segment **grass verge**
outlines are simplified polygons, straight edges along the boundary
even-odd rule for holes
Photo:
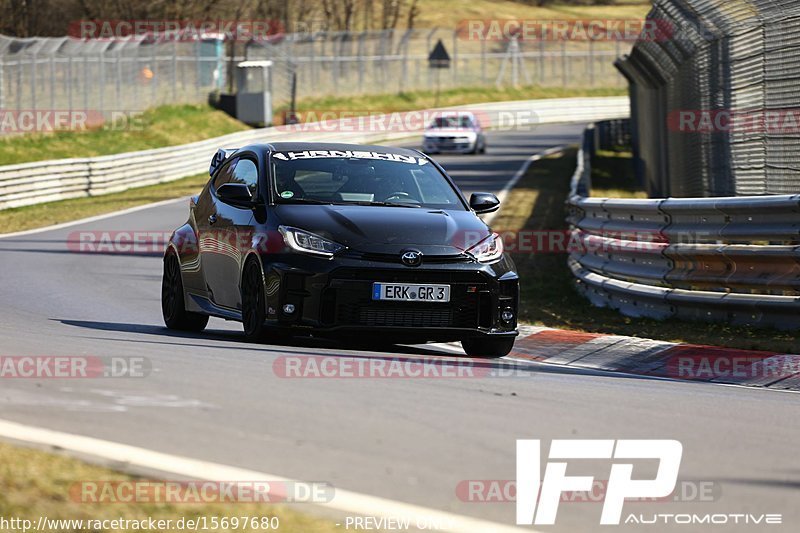
[[[599,197],[624,198],[646,198],[647,194],[638,183],[634,173],[632,153],[628,151],[618,152],[598,150],[593,158],[591,182],[592,196]]]
[[[68,131],[0,137],[0,165],[5,165],[44,160],[96,156],[149,149],[188,143],[248,129],[246,125],[219,111],[204,105],[175,105],[155,108],[144,112],[130,127],[92,129],[84,131]]]
[[[573,280],[564,254],[544,253],[523,254],[515,253],[514,258],[522,280],[520,318],[526,322],[548,327],[597,333],[626,335],[675,342],[721,345],[733,348],[763,350],[798,354],[800,343],[791,332],[671,319],[663,321],[628,318],[610,309],[593,307],[574,289]],[[504,207],[492,224],[495,231],[526,230],[566,230],[564,201],[568,193],[570,177],[576,165],[576,149],[570,149],[564,153],[545,158],[533,164],[504,202]],[[593,195],[598,196],[621,192],[623,196],[636,196],[642,194],[632,185],[631,174],[614,174],[624,166],[626,155],[607,157],[601,152],[593,165]],[[614,175],[622,176],[615,180]]]
[[[194,141],[245,129],[244,125],[221,112],[202,106],[164,106],[145,113],[143,132],[106,131],[64,132],[47,135],[30,135],[0,139],[0,165],[64,157],[80,157],[151,148]],[[0,234],[32,229],[111,212],[153,202],[194,194],[202,187],[208,177],[202,175],[167,183],[135,189],[104,196],[76,199],[2,210],[3,223]],[[414,110],[434,106],[434,93],[428,90],[396,95],[382,95],[345,98],[324,98],[300,101],[300,113],[312,111],[318,112],[353,109],[366,113]],[[624,94],[623,90],[614,89],[568,90],[557,88],[525,87],[500,90],[482,87],[442,91],[440,105],[444,106],[483,102],[491,100],[508,100],[586,96],[607,96]]]
[[[138,188],[102,196],[66,200],[8,209],[0,211],[3,223],[0,227],[0,234],[28,230],[113,212],[150,203],[198,194],[208,179],[207,173],[170,182]]]
[[[0,166],[45,160],[96,156],[157,148],[188,143],[245,130],[248,126],[222,112],[205,105],[174,105],[158,107],[144,112],[129,127],[103,127],[87,130],[5,136],[0,137]],[[301,116],[305,113],[340,112],[359,114],[414,110],[434,107],[435,95],[433,91],[417,91],[405,93],[382,95],[361,95],[353,97],[333,97],[305,99],[298,102],[298,111]],[[627,94],[624,88],[572,89],[532,87],[498,89],[491,87],[461,88],[441,91],[439,107],[494,101],[581,96],[614,96]],[[275,109],[276,123],[282,124],[287,105]]]
[[[541,6],[536,2],[523,2],[511,0],[473,0],[457,4],[457,17],[455,17],[453,0],[425,0],[422,4],[416,24],[419,27],[452,27],[455,21],[469,19],[488,20],[532,20],[593,19],[605,20],[612,19],[643,19],[652,6],[651,2],[639,0],[618,0],[610,2],[551,2]]]
[[[137,478],[62,456],[0,443],[0,515],[6,519],[15,518],[32,520],[34,527],[41,516],[53,520],[114,520],[118,519],[139,520],[151,518],[158,520],[194,519],[204,517],[279,517],[280,531],[326,533],[339,530],[333,523],[301,514],[293,507],[255,503],[198,504],[192,503],[85,503],[80,500],[80,488],[76,494],[76,483],[87,481],[102,482],[106,481],[117,482],[135,481]],[[47,531],[62,533],[73,533],[88,531],[130,531],[130,528],[100,528],[63,523],[55,527],[48,527]],[[242,532],[263,530],[251,528],[249,522],[247,527],[234,529]],[[226,529],[219,527],[207,531],[232,531],[232,526]],[[161,531],[177,531],[174,526]]]

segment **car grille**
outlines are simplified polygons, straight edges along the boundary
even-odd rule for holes
[[[367,326],[417,327],[451,327],[453,323],[453,312],[449,309],[409,309],[377,308],[373,306],[365,306],[359,310],[358,319],[359,324]]]
[[[487,281],[481,276],[471,272],[397,271],[340,271],[336,273],[323,297],[323,322],[339,325],[385,327],[478,328],[481,293],[487,290]],[[372,283],[386,281],[405,283],[448,283],[451,287],[450,303],[372,301]]]
[[[447,136],[431,137],[434,142],[469,142],[469,137]]]
[[[437,264],[460,263],[466,263],[474,261],[470,256],[464,253],[459,254],[441,255],[423,255],[422,260],[424,264]],[[362,260],[387,263],[402,264],[401,258],[400,254],[362,253],[358,258]]]
[[[486,286],[489,278],[478,272],[466,270],[426,270],[422,268],[406,267],[402,269],[359,269],[341,268],[334,271],[331,275],[331,282],[344,281],[355,281],[368,282],[371,290],[371,282],[429,283],[470,284],[480,286]]]

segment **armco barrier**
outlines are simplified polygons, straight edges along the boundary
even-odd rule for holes
[[[157,149],[97,157],[36,162],[0,167],[0,209],[65,199],[100,195],[136,187],[166,182],[202,173],[207,170],[212,156],[220,147],[238,147],[255,142],[284,141],[328,141],[358,143],[371,143],[422,134],[424,123],[411,130],[399,121],[386,121],[387,129],[379,131],[348,131],[346,126],[339,127],[331,121],[323,127],[299,125],[295,128],[267,128],[250,130],[188,144]],[[628,97],[600,97],[501,102],[455,107],[447,110],[465,109],[478,112],[488,124],[509,128],[534,126],[538,124],[565,122],[588,122],[610,118],[628,117],[629,111]]]
[[[663,319],[671,317],[793,329],[800,327],[800,194],[745,197],[639,199],[588,198],[593,132],[590,127],[585,134],[568,204],[573,246],[568,261],[579,289],[595,306],[615,308],[627,316]]]

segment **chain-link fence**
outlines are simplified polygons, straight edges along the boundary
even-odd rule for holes
[[[476,40],[463,38],[456,30],[428,30],[339,33],[324,32],[282,35],[265,41],[235,42],[233,61],[225,54],[230,51],[228,44],[213,38],[190,41],[124,40],[81,40],[68,37],[21,39],[0,36],[0,110],[78,110],[95,111],[138,110],[169,103],[190,103],[207,101],[210,92],[227,89],[229,67],[241,59],[268,59],[273,61],[271,84],[274,105],[284,104],[290,100],[293,73],[297,78],[297,98],[397,93],[402,91],[475,86],[499,87],[529,85],[574,88],[601,87],[624,87],[625,81],[611,64],[630,45],[622,41],[543,41]],[[439,38],[445,44],[452,60],[449,69],[429,69],[427,57]]]
[[[526,85],[573,88],[606,87],[623,87],[625,81],[613,67],[613,59],[629,48],[630,44],[619,41],[572,41],[467,39],[458,31],[438,29],[400,31],[375,31],[358,33],[326,32],[311,34],[293,34],[282,40],[247,47],[248,58],[269,59],[274,62],[273,89],[276,103],[286,102],[289,98],[292,74],[296,72],[298,97],[392,93],[414,90],[430,90],[478,86],[500,87]],[[440,38],[451,58],[450,69],[429,69],[428,55]]]
[[[81,40],[67,37],[20,39],[0,36],[0,110],[78,110],[103,112],[138,110],[169,103],[197,102],[207,100],[209,92],[221,88],[224,81],[224,59],[222,42],[216,39],[171,42],[139,40]]]
[[[638,41],[630,54],[616,63],[630,81],[635,149],[639,155],[637,169],[652,196],[711,196],[797,193],[800,185],[800,156],[796,147],[800,136],[800,42],[796,38],[800,25],[800,0],[657,0],[647,19],[658,20],[672,29],[667,39]]]

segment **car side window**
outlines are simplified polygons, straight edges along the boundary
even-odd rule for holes
[[[229,183],[232,179],[233,173],[239,159],[234,159],[223,166],[219,171],[214,179],[213,184],[213,188],[215,192],[222,184]]]
[[[257,165],[253,160],[247,159],[240,159],[236,164],[230,180],[231,183],[239,183],[247,185],[254,197],[257,195],[258,175]]]

